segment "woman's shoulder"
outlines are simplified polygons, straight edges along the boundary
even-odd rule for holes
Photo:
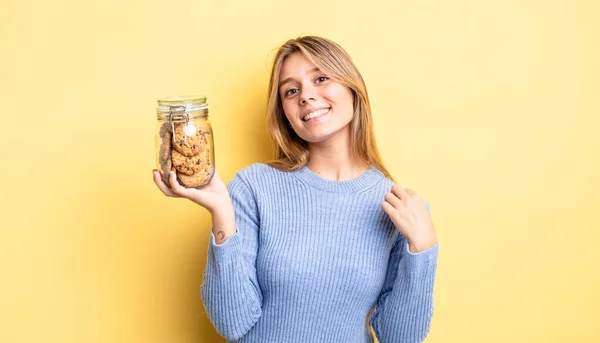
[[[265,163],[254,163],[239,170],[237,174],[248,177],[259,175],[272,174],[277,173],[281,171]]]
[[[285,172],[269,165],[265,163],[254,163],[250,165],[239,170],[234,177],[234,179],[240,179],[250,185],[254,184],[269,183],[276,182]]]

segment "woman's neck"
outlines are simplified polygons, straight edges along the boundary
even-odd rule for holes
[[[309,153],[309,159],[307,166],[310,170],[324,179],[328,180],[339,181],[351,180],[358,176],[362,175],[370,166],[366,163],[353,160],[351,155],[349,149],[322,149],[313,147]]]

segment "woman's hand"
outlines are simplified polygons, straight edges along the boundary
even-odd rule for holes
[[[159,171],[153,169],[153,177],[154,181],[160,190],[167,196],[171,197],[186,198],[204,207],[213,215],[220,211],[229,211],[233,209],[233,205],[226,186],[220,178],[216,170],[213,176],[208,184],[199,189],[193,188],[185,188],[178,182],[175,172],[171,171],[169,176],[170,188],[163,182]]]
[[[434,247],[438,242],[436,236],[431,217],[423,199],[415,192],[407,188],[405,189],[398,185],[394,184],[391,191],[385,195],[385,200],[382,205],[383,211],[388,214],[390,218],[400,232],[407,240],[409,244],[409,248],[412,253],[416,253]]]

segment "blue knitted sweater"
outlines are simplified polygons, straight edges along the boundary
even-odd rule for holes
[[[334,181],[323,179],[306,167],[294,172],[283,172],[264,164],[253,164],[237,173],[228,185],[235,211],[237,232],[219,246],[212,232],[201,295],[208,316],[218,332],[230,342],[256,343],[307,343],[316,342],[369,343],[366,320],[369,310],[376,305],[371,322],[380,343],[422,342],[429,330],[433,311],[433,292],[439,245],[416,254],[410,252],[406,241],[381,207],[385,196],[394,183],[373,167],[352,180]]]

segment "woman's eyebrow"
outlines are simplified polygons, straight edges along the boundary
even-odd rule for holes
[[[293,80],[293,77],[289,77],[281,81],[280,82],[278,88],[279,88],[284,85],[284,84],[289,82]],[[312,69],[307,71],[306,74],[307,74],[319,71],[319,68],[316,67]]]

